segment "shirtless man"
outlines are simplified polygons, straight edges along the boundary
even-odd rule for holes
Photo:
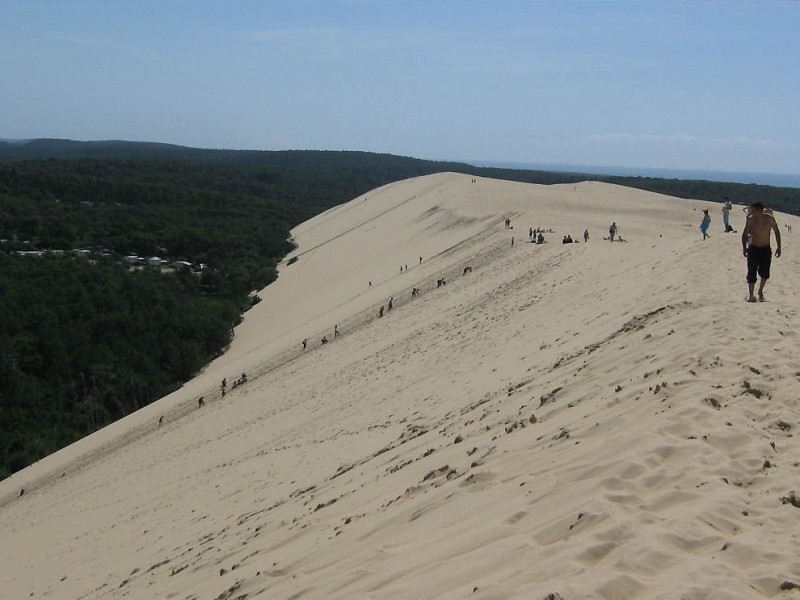
[[[751,214],[748,218],[742,236],[743,255],[747,258],[748,269],[747,274],[747,280],[749,292],[748,302],[757,302],[753,292],[757,276],[761,278],[758,293],[758,301],[764,301],[763,289],[770,276],[770,269],[772,254],[770,243],[771,231],[774,231],[777,245],[775,257],[781,257],[781,235],[774,216],[765,212],[765,208],[761,202],[756,202],[751,205]],[[748,239],[751,240],[748,247]]]

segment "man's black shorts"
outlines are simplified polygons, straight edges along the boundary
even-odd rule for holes
[[[747,259],[748,268],[747,279],[747,283],[755,283],[757,279],[757,275],[764,280],[769,279],[772,254],[771,246],[750,246],[748,250]]]

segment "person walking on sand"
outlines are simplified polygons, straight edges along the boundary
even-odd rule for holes
[[[615,222],[613,222],[609,229],[609,239],[612,243],[613,242],[617,232],[617,227]]]
[[[765,301],[763,292],[766,282],[769,278],[772,254],[771,245],[771,232],[775,231],[776,245],[775,258],[781,257],[781,237],[780,230],[773,215],[765,213],[765,208],[761,202],[754,202],[751,206],[751,215],[748,219],[742,234],[742,242],[743,254],[747,259],[748,302],[757,302],[753,292],[757,276],[761,278],[758,293],[758,301]]]
[[[707,233],[711,222],[711,219],[707,208],[703,210],[704,215],[700,227],[700,229],[703,235],[703,240],[704,240],[710,237]]]
[[[338,329],[338,324],[336,324],[334,330],[334,338],[335,340],[338,336],[339,338],[340,333]]]
[[[393,310],[393,297],[391,297],[388,302],[387,308],[389,313],[390,312]]]
[[[584,232],[583,236],[585,244],[589,239],[589,233],[587,228]]]
[[[379,310],[379,314],[378,317],[381,318],[384,316],[385,306],[382,305]]]
[[[304,338],[302,342],[302,349],[305,350],[306,350],[307,346],[307,338]]]

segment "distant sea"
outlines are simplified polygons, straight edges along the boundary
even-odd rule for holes
[[[652,168],[644,168],[558,164],[481,161],[462,161],[476,166],[530,170],[602,175],[633,176],[675,179],[702,180],[739,183],[769,185],[774,186],[800,188],[800,174],[786,174],[751,172],[737,172]]]

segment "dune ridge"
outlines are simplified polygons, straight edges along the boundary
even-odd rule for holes
[[[799,392],[797,291],[799,266],[791,234],[784,234],[784,256],[774,261],[765,304],[747,305],[739,235],[720,233],[719,206],[598,183],[538,186],[445,173],[387,185],[310,220],[292,231],[299,248],[239,328],[230,350],[179,391],[0,483],[0,589],[8,598],[605,598],[774,598],[795,596],[800,588],[800,501]],[[712,238],[702,243],[697,228],[702,208],[712,208]],[[249,382],[219,397],[219,381],[247,371]],[[530,226],[555,229],[544,246],[526,243]],[[611,244],[600,239],[614,220],[627,242]],[[592,236],[588,244],[559,244],[566,232],[578,239],[586,227]],[[379,320],[377,308],[394,296],[394,309]],[[798,219],[778,214],[781,227]]]

